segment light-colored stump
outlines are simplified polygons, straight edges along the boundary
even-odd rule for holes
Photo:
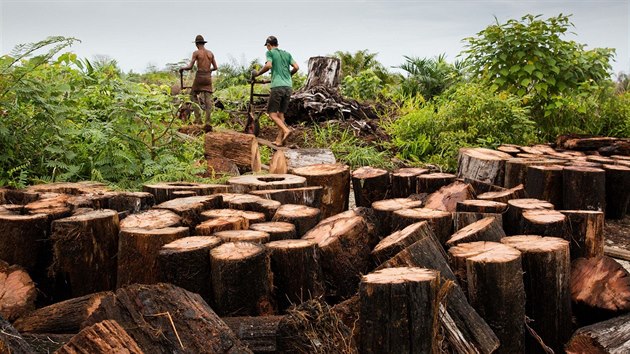
[[[243,230],[249,228],[249,221],[243,217],[239,216],[234,216],[230,217],[221,217],[204,221],[199,224],[195,227],[195,234],[201,236],[210,236],[217,232],[221,231],[234,230]]]
[[[316,225],[320,220],[321,211],[316,208],[309,207],[302,205],[286,204],[280,206],[273,217],[272,221],[278,221],[292,223],[295,227],[296,235],[298,238],[302,236]]]
[[[495,217],[486,217],[463,228],[454,233],[446,243],[447,247],[451,247],[462,243],[480,241],[486,241],[499,242],[502,238],[506,236],[501,224]]]
[[[228,183],[231,187],[233,193],[247,193],[256,190],[269,190],[306,187],[306,179],[303,177],[290,174],[268,174],[266,175],[246,175],[233,177],[228,180]]]
[[[373,209],[378,221],[378,228],[379,236],[382,237],[389,235],[392,231],[393,227],[392,222],[392,216],[394,211],[404,209],[418,208],[422,207],[422,201],[409,198],[396,198],[392,199],[387,199],[374,202],[371,207]]]
[[[285,222],[263,222],[250,225],[250,230],[260,231],[269,234],[270,238],[270,241],[276,241],[292,239],[296,239],[296,230],[295,226],[291,223]]]
[[[213,234],[224,242],[247,242],[256,243],[260,244],[269,242],[270,238],[269,234],[265,232],[252,230],[230,230],[226,231],[220,231]]]
[[[402,209],[395,211],[392,216],[392,220],[393,230],[399,230],[409,225],[422,221],[427,221],[431,227],[439,241],[444,244],[452,234],[453,226],[453,218],[452,213],[449,212],[422,208],[417,208],[415,209]]]
[[[319,186],[323,187],[322,202],[321,208],[322,212],[321,218],[323,219],[347,210],[349,204],[350,182],[350,170],[348,166],[339,164],[319,164],[317,165],[307,166],[294,169],[292,173],[306,178],[307,182],[307,186]]]

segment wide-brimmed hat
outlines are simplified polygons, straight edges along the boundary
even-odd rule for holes
[[[206,41],[205,41],[202,35],[197,35],[195,38],[194,44],[195,43],[202,43],[204,44],[208,42]]]

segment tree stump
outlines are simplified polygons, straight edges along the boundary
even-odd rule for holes
[[[340,84],[341,64],[340,58],[332,57],[325,57],[320,56],[309,58],[308,67],[308,75],[305,87],[307,89],[319,86],[338,88]]]
[[[351,173],[351,177],[355,200],[356,205],[361,207],[370,207],[373,202],[380,200],[387,199],[390,194],[390,175],[388,171],[383,169],[366,166],[359,168]]]
[[[488,201],[500,202],[501,203],[506,203],[510,200],[522,198],[525,196],[525,191],[523,185],[518,185],[512,188],[499,191],[492,191],[480,194],[477,197],[477,199]]]
[[[570,252],[572,260],[582,257],[587,258],[598,257],[604,255],[604,213],[597,211],[571,210],[559,211],[567,217],[567,234],[569,237],[571,251]]]
[[[145,354],[132,337],[115,321],[106,320],[85,328],[54,353],[65,354],[73,354],[88,353],[101,354],[116,353]]]
[[[492,201],[488,200],[468,199],[457,203],[456,210],[458,212],[486,213],[498,214],[502,213],[506,211],[508,207],[506,203]]]
[[[541,338],[543,342],[557,353],[561,353],[564,345],[571,335],[572,324],[571,320],[570,271],[569,243],[565,240],[554,237],[526,236],[514,236],[501,239],[502,243],[513,247],[521,252],[526,300],[526,316],[532,320],[531,326]],[[527,353],[544,352],[540,346],[532,337],[526,343]]]
[[[450,212],[421,208],[417,208],[413,209],[402,209],[394,211],[391,222],[395,230],[399,230],[409,225],[422,221],[427,221],[429,225],[435,234],[438,240],[441,244],[445,244],[449,237],[451,236],[453,228],[453,216]]]
[[[492,249],[466,259],[467,269],[467,284],[470,303],[487,322],[499,339],[501,343],[496,353],[524,353],[525,327],[525,295],[520,252],[513,248],[508,249]]]
[[[151,209],[137,214],[133,214],[120,221],[120,226],[121,230],[128,229],[136,229],[138,228],[150,230],[156,229],[182,226],[182,221],[180,216],[171,211],[164,209]]]
[[[520,147],[520,146],[512,144],[503,144],[499,146],[498,146],[496,150],[502,152],[507,153],[513,156],[514,156],[522,151]]]
[[[159,281],[158,259],[158,254],[162,246],[178,239],[189,236],[189,229],[186,227],[174,227],[172,228],[166,228],[150,230],[142,229],[124,229],[120,231],[119,236],[118,255],[117,288],[134,283],[151,284]]]
[[[619,165],[604,165],[603,168],[605,171],[606,184],[605,188],[606,192],[606,217],[610,219],[621,219],[626,215],[630,201],[630,167]]]
[[[58,219],[67,217],[72,214],[72,210],[67,204],[67,202],[70,197],[69,195],[50,193],[46,193],[49,195],[41,195],[39,200],[24,205],[24,212],[28,214],[44,214],[48,216],[49,222]]]
[[[292,171],[293,169],[318,164],[333,164],[337,162],[332,151],[328,149],[312,148],[307,149],[303,148],[293,149],[294,148],[283,151],[284,156],[286,157],[288,170]]]
[[[545,159],[542,156],[538,158],[513,158],[506,160],[505,169],[505,174],[504,187],[509,188],[522,184],[526,190],[528,184],[528,176],[527,171],[529,167],[536,166],[557,164],[560,161],[552,159]]]
[[[397,231],[386,237],[377,244],[371,253],[375,266],[378,266],[386,261],[415,242],[431,235],[435,238],[435,236],[427,221],[423,221],[409,225],[401,230]]]
[[[485,218],[490,217],[495,218],[501,227],[503,227],[503,219],[502,214],[494,213],[486,213],[464,212],[454,212],[453,217],[454,231],[456,232],[466,227],[467,226]]]
[[[195,227],[195,234],[199,236],[210,236],[217,232],[221,231],[234,230],[244,230],[249,228],[249,224],[248,220],[243,217],[237,216],[231,217],[223,217],[212,219],[207,220],[201,223]]]
[[[424,193],[429,194],[433,193],[437,191],[441,188],[455,182],[456,177],[454,174],[446,173],[428,173],[424,174],[421,174],[416,177],[416,193],[419,194]]]
[[[223,243],[218,237],[210,236],[191,236],[176,240],[163,246],[159,252],[158,257],[159,280],[162,282],[171,283],[192,292],[200,294],[208,304],[213,305],[212,295],[209,251]]]
[[[350,181],[350,171],[348,166],[339,164],[320,164],[293,169],[293,173],[306,178],[307,182],[307,186],[319,186],[323,187],[321,206],[322,213],[321,218],[323,219],[347,210],[349,203]]]
[[[464,183],[468,183],[472,186],[474,190],[476,195],[477,195],[489,192],[492,192],[503,191],[507,189],[505,187],[493,185],[489,183],[469,178],[464,178],[462,179]]]
[[[223,207],[225,208],[249,211],[253,211],[263,213],[266,221],[271,221],[276,211],[281,205],[279,201],[264,199],[253,195],[245,194],[222,194],[224,201]]]
[[[17,265],[10,265],[0,259],[0,313],[1,317],[9,321],[13,321],[22,316],[35,309],[35,302],[37,295],[37,291],[31,278],[27,272],[21,267]]]
[[[392,199],[387,199],[374,202],[371,207],[373,209],[378,221],[378,228],[379,238],[389,235],[392,231],[392,220],[393,212],[397,210],[403,209],[420,208],[422,205],[422,201],[409,198],[396,198]]]
[[[604,170],[597,168],[573,166],[568,166],[563,169],[563,208],[570,210],[586,210],[605,211],[605,205],[606,197],[605,184],[606,174]]]
[[[589,353],[596,354],[619,353],[626,353],[630,352],[630,314],[626,314],[612,319],[591,325],[578,329],[573,335],[567,344],[565,349],[567,354],[576,354]]]
[[[229,186],[217,184],[204,184],[188,182],[164,182],[160,183],[143,185],[143,192],[147,192],[153,194],[155,198],[155,204],[159,204],[169,200],[174,199],[173,192],[182,191],[193,191],[197,195],[211,195],[217,193],[227,193],[229,190]]]
[[[270,190],[294,188],[306,187],[306,180],[304,177],[288,174],[268,174],[266,175],[246,175],[233,177],[228,180],[228,183],[231,187],[233,193],[238,193],[245,194],[255,190]]]
[[[20,266],[37,278],[45,275],[45,269],[48,265],[50,258],[48,254],[50,245],[48,236],[50,224],[47,215],[43,214],[26,215],[6,214],[0,215],[0,244],[0,259],[5,261],[10,264],[15,264]]]
[[[510,247],[499,242],[481,241],[476,242],[462,243],[449,248],[448,251],[448,259],[450,267],[463,293],[468,297],[468,290],[467,269],[466,260],[471,257],[479,255],[489,251],[498,252],[511,252]]]
[[[391,173],[391,198],[407,198],[411,195],[417,193],[417,176],[430,172],[428,169],[420,168],[400,168]]]
[[[116,284],[119,223],[118,214],[114,211],[105,209],[53,221],[52,225],[53,261],[51,268],[51,274],[58,284],[64,284],[57,287],[58,295],[67,298],[80,296],[100,291],[114,289]]]
[[[552,236],[562,238],[566,238],[567,228],[567,217],[558,211],[541,209],[537,210],[525,210],[522,215],[522,222],[519,233],[527,235]]]
[[[438,271],[421,268],[407,267],[383,269],[362,277],[359,293],[360,301],[360,320],[361,340],[360,349],[361,353],[432,353],[437,352],[438,344],[437,333],[439,324],[437,320],[439,309],[438,293],[440,288],[440,276]]]
[[[299,304],[312,298],[317,298],[324,295],[324,290],[323,277],[318,258],[318,248],[316,244],[310,241],[304,240],[282,240],[268,243],[266,246],[270,252],[271,262],[271,268],[273,275],[273,284],[279,311],[283,311],[293,304]]]
[[[33,354],[34,351],[20,334],[20,333],[13,328],[10,323],[1,317],[0,318],[0,352],[10,354]]]
[[[274,313],[274,306],[271,292],[273,281],[270,266],[270,258],[262,245],[246,242],[227,242],[215,248],[210,251],[212,285],[216,311],[220,316],[229,316],[242,315],[246,316],[269,315]]]
[[[562,208],[563,193],[563,167],[558,165],[541,165],[539,166],[529,166],[527,169],[527,177],[529,182],[526,189],[527,194],[530,198],[534,198],[547,201],[553,204],[557,210]]]
[[[470,178],[500,186],[504,185],[505,161],[513,157],[509,154],[484,148],[459,148],[458,169],[457,177],[464,178]]]
[[[287,160],[283,151],[282,150],[278,150],[273,153],[269,166],[269,174],[287,174],[288,172]]]
[[[204,150],[206,159],[219,158],[225,158],[234,163],[242,170],[248,170],[256,173],[261,171],[260,155],[258,141],[254,135],[234,132],[230,131],[214,131],[205,133],[204,146]]]
[[[129,211],[131,214],[150,209],[155,203],[155,198],[153,194],[146,192],[124,192],[116,194],[108,199],[107,208],[121,212]]]
[[[294,224],[297,238],[301,237],[308,231],[314,227],[320,220],[321,211],[316,208],[309,207],[302,205],[286,204],[280,206],[273,217],[272,221],[281,221]]]
[[[266,243],[270,241],[270,235],[266,232],[251,230],[230,230],[226,231],[221,231],[217,232],[212,235],[221,239],[224,243],[229,242],[248,242],[260,244]]]
[[[508,210],[503,216],[503,223],[504,229],[507,235],[513,235],[522,234],[521,230],[522,220],[522,215],[524,211],[529,210],[545,209],[549,210],[553,209],[553,205],[549,202],[531,198],[526,198],[522,199],[513,199],[507,202],[508,206]]]
[[[459,181],[454,182],[441,188],[437,191],[428,196],[425,202],[424,208],[453,212],[456,210],[456,206],[458,202],[473,198],[474,191],[470,185]]]
[[[154,207],[156,209],[170,210],[180,216],[183,224],[193,230],[202,220],[201,213],[206,210],[211,209],[216,209],[221,208],[223,201],[221,195],[211,195],[207,196],[197,196],[173,199],[159,204]]]
[[[252,353],[203,300],[200,296],[173,285],[160,283],[152,285],[143,285],[137,284],[118,289],[114,295],[103,298],[99,307],[90,317],[85,325],[89,326],[107,319],[118,322],[136,342],[144,353],[166,354],[171,353]]]
[[[278,201],[282,204],[298,204],[316,208],[320,208],[322,199],[323,187],[319,186],[312,186],[310,187],[306,187],[283,189],[264,190],[250,191],[249,193],[262,198]]]
[[[297,238],[296,233],[296,228],[294,224],[287,222],[276,221],[278,222],[265,222],[253,224],[248,228],[251,230],[263,232],[269,234],[271,242],[284,240],[295,239]]]
[[[467,226],[454,233],[446,243],[447,247],[451,247],[462,243],[480,241],[487,241],[500,242],[501,239],[506,236],[501,224],[495,217],[486,217]]]
[[[209,210],[202,212],[201,216],[203,220],[207,220],[219,218],[242,217],[246,219],[250,226],[256,223],[265,222],[265,214],[263,213],[251,211],[228,209],[216,209],[212,210]]]

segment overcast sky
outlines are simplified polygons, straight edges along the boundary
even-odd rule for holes
[[[542,14],[544,18],[571,13],[576,34],[565,37],[592,47],[607,47],[617,49],[613,71],[630,73],[629,0],[569,1],[467,1],[303,0],[230,1],[66,0],[0,0],[0,48],[5,55],[18,44],[38,41],[53,35],[74,37],[83,41],[70,49],[81,57],[91,58],[95,55],[105,55],[116,60],[124,71],[144,72],[149,65],[160,67],[189,58],[195,48],[192,42],[196,34],[202,34],[209,42],[206,47],[214,52],[219,65],[233,58],[239,62],[247,62],[254,59],[265,60],[264,40],[269,34],[278,37],[280,46],[293,54],[305,74],[308,57],[331,54],[338,50],[353,52],[364,49],[378,53],[377,60],[389,67],[404,63],[403,56],[432,57],[445,53],[448,61],[454,61],[463,48],[462,39],[474,35],[495,21],[495,17],[501,22],[528,14]]]

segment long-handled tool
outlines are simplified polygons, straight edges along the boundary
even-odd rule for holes
[[[266,84],[272,82],[269,80],[255,80],[253,76],[250,79],[250,99],[248,105],[248,117],[247,122],[244,129],[244,133],[251,134],[258,136],[260,129],[259,120],[260,116],[265,112],[263,110],[256,111],[254,101],[254,97],[269,97],[269,94],[255,93],[254,88],[256,84]]]

